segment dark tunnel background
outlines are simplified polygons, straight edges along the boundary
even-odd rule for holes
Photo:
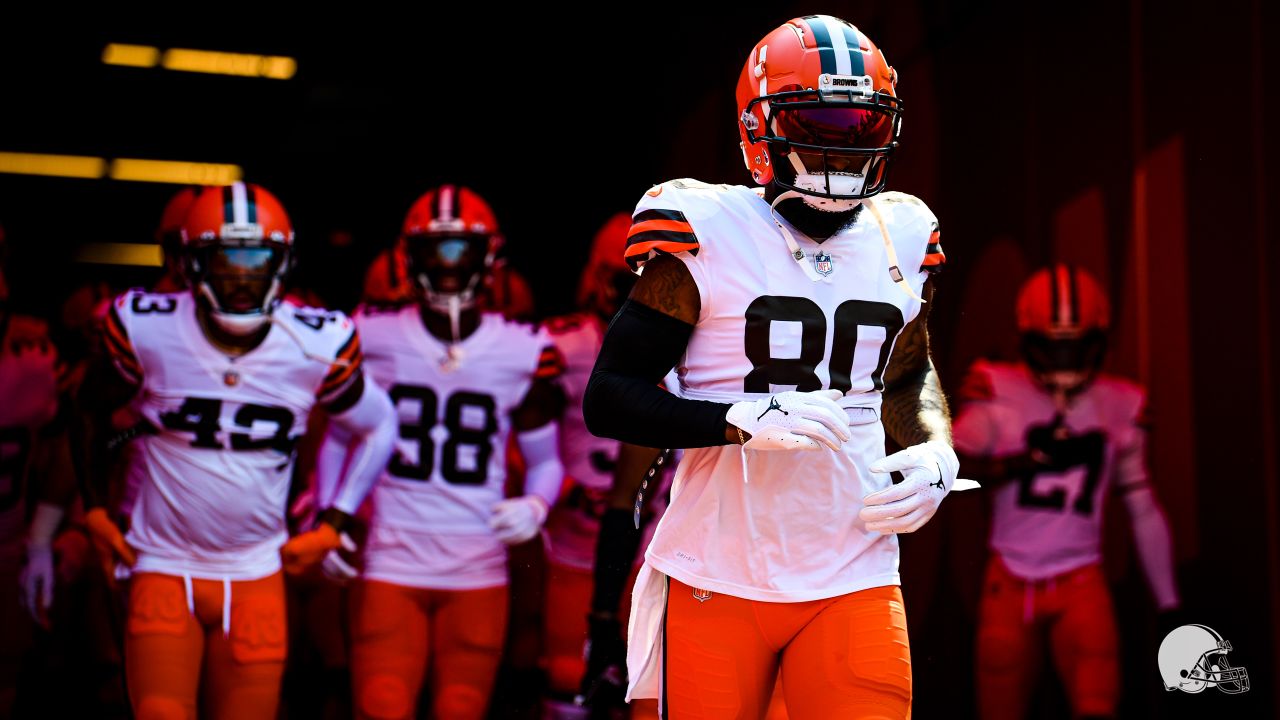
[[[1111,291],[1114,318],[1108,369],[1149,385],[1152,477],[1173,529],[1181,590],[1190,620],[1211,626],[1234,644],[1233,662],[1247,667],[1254,686],[1245,696],[1165,694],[1158,678],[1154,611],[1132,551],[1122,507],[1111,508],[1106,548],[1123,642],[1123,715],[1275,716],[1280,689],[1280,505],[1276,383],[1280,304],[1268,281],[1277,259],[1271,200],[1277,197],[1276,121],[1280,56],[1266,41],[1280,10],[1260,0],[1193,5],[1136,0],[1045,5],[945,0],[740,4],[690,13],[675,3],[575,12],[541,6],[506,12],[390,14],[352,8],[305,17],[203,7],[199,21],[177,17],[7,18],[0,31],[0,151],[234,163],[281,198],[299,230],[299,278],[339,306],[354,303],[365,262],[395,239],[406,208],[426,188],[445,181],[469,185],[491,201],[507,238],[511,263],[531,281],[541,316],[568,312],[592,234],[609,214],[630,209],[649,185],[674,177],[748,183],[737,144],[733,90],[746,53],[759,37],[790,17],[821,11],[850,19],[872,38],[899,72],[905,123],[889,186],[924,198],[940,218],[948,262],[930,319],[935,359],[951,391],[975,357],[1016,357],[1012,304],[1016,288],[1031,270],[1058,259],[1083,264]],[[173,185],[0,174],[0,221],[6,229],[14,299],[24,310],[56,320],[66,293],[88,280],[106,279],[118,288],[149,282],[155,270],[73,263],[76,248],[88,242],[149,242]],[[972,633],[985,544],[985,503],[971,494],[953,497],[924,531],[905,539],[902,565],[913,649],[918,718],[972,716]],[[298,59],[298,74],[288,82],[106,66],[101,51],[111,42],[285,55]],[[1039,707],[1049,717],[1062,690],[1045,680]],[[349,246],[328,243],[335,230],[350,233]]]

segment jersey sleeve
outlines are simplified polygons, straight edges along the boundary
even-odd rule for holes
[[[143,378],[143,370],[129,333],[125,318],[128,317],[128,300],[131,294],[127,293],[120,296],[112,303],[105,319],[103,335],[106,352],[121,377],[133,385],[140,385]]]
[[[920,270],[932,274],[940,272],[945,267],[946,259],[940,243],[940,230],[938,220],[934,216],[930,222],[930,232],[923,261]]]
[[[953,445],[958,451],[970,455],[984,457],[992,454],[996,441],[996,427],[993,415],[994,385],[986,363],[979,360],[969,370],[956,395],[960,409],[952,424]]]
[[[317,391],[317,399],[323,407],[330,408],[357,384],[363,382],[363,357],[359,333],[352,322],[350,333],[337,351]]]
[[[1116,411],[1113,422],[1116,429],[1111,431],[1116,442],[1115,457],[1115,477],[1114,486],[1118,494],[1123,495],[1147,486],[1149,473],[1146,455],[1147,442],[1146,419],[1146,394],[1140,387],[1127,383],[1117,384],[1110,394]]]
[[[645,193],[636,207],[624,252],[625,260],[633,270],[638,270],[657,253],[676,254],[684,251],[696,257],[699,250],[699,241],[679,203],[677,188],[672,181],[654,187]]]

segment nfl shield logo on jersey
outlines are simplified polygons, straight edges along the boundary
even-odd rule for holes
[[[694,588],[692,591],[692,596],[700,602],[704,602],[708,600],[712,597],[712,592],[708,590],[699,588]]]
[[[818,273],[823,276],[829,276],[833,270],[833,265],[831,256],[824,252],[819,252],[814,258],[815,268]]]

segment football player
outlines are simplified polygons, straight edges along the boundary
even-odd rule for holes
[[[259,185],[237,184],[202,190],[182,224],[182,259],[189,291],[166,294],[131,291],[115,299],[106,319],[105,342],[113,366],[92,370],[79,395],[88,422],[81,439],[88,528],[132,571],[124,645],[130,698],[138,718],[195,717],[198,697],[205,716],[219,718],[275,718],[286,647],[283,569],[297,571],[339,549],[343,528],[389,456],[395,428],[392,407],[384,392],[364,379],[359,338],[351,321],[340,313],[302,308],[279,302],[295,234],[280,201]],[[314,529],[288,539],[284,513],[294,449],[312,406],[323,406],[349,450],[323,471],[342,478],[342,491]],[[125,537],[103,508],[109,454],[134,435],[143,476]],[[145,418],[140,425],[129,425],[120,409],[129,406]]]
[[[1117,636],[1107,584],[1100,565],[1103,508],[1110,493],[1120,494],[1128,508],[1138,555],[1160,612],[1178,607],[1168,524],[1148,481],[1143,420],[1144,390],[1133,383],[1098,372],[1105,352],[1109,314],[1107,298],[1095,280],[1081,268],[1058,265],[1036,272],[1021,289],[1016,305],[1023,363],[977,362],[961,388],[963,404],[954,426],[956,446],[973,472],[996,484],[989,561],[983,587],[977,645],[979,711],[983,718],[1020,718],[1026,716],[1046,640],[1076,717],[1114,717],[1119,689]]]
[[[32,619],[46,624],[54,590],[55,567],[53,541],[64,514],[62,503],[46,501],[27,479],[37,443],[37,430],[53,419],[58,407],[56,369],[57,356],[43,321],[13,311],[4,272],[5,251],[4,232],[0,228],[0,624],[6,629],[0,633],[0,717],[10,718],[17,690],[17,681],[32,635]],[[29,527],[26,523],[28,501],[37,499]]]
[[[920,199],[884,190],[902,116],[895,72],[866,35],[844,20],[821,15],[793,19],[767,35],[750,51],[736,91],[744,160],[760,190],[677,179],[651,188],[638,203],[625,254],[643,273],[606,335],[583,406],[591,432],[644,446],[688,448],[676,472],[669,506],[648,549],[634,592],[628,640],[629,698],[660,696],[665,714],[675,717],[761,717],[779,671],[787,709],[796,717],[907,717],[911,704],[911,666],[899,578],[897,533],[914,531],[928,521],[957,480],[958,462],[950,444],[949,415],[929,353],[926,314],[933,288],[925,281],[944,264],[936,219]],[[656,384],[674,365],[680,382],[668,394]],[[885,434],[907,449],[885,458]],[[901,471],[905,480],[892,485],[890,471]]]
[[[548,567],[544,614],[544,664],[551,696],[546,705],[553,715],[576,716],[569,701],[578,693],[596,700],[598,682],[610,666],[617,666],[610,677],[621,678],[624,664],[622,631],[617,618],[619,603],[638,551],[641,532],[634,522],[632,505],[639,482],[658,451],[644,448],[627,453],[638,457],[626,463],[635,481],[619,489],[620,502],[611,502],[621,451],[619,442],[590,434],[581,414],[582,400],[606,327],[637,279],[624,260],[623,253],[631,223],[628,212],[610,217],[595,235],[579,284],[576,313],[550,320],[545,324],[566,365],[562,381],[568,399],[560,445],[569,478],[562,500],[551,512],[548,522]],[[593,659],[591,679],[585,679],[584,641],[590,636]]]
[[[467,188],[444,184],[422,195],[409,210],[400,240],[410,279],[421,287],[421,302],[381,311],[368,306],[356,314],[372,379],[388,390],[400,419],[396,451],[375,489],[362,577],[353,589],[351,606],[353,695],[358,717],[387,718],[414,717],[420,688],[428,684],[434,718],[481,718],[486,711],[502,652],[508,617],[507,547],[537,537],[564,480],[555,421],[564,399],[555,379],[562,371],[559,356],[546,333],[480,310],[475,300],[499,246],[497,222],[487,202]],[[507,440],[512,430],[526,465],[525,494],[504,500]]]

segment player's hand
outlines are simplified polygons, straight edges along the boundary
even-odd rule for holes
[[[340,547],[328,552],[322,561],[321,567],[325,575],[338,582],[344,582],[356,578],[360,571],[343,557],[342,552],[353,553],[357,550],[357,545],[353,538],[346,532],[339,532]]]
[[[753,450],[819,450],[824,446],[836,452],[849,438],[847,413],[835,402],[844,394],[838,390],[824,390],[809,392],[787,391],[752,401],[743,401],[733,404],[727,414],[727,421],[752,437],[742,447]]]
[[[579,694],[575,697],[575,705],[590,708],[590,718],[608,717],[616,710],[625,709],[626,669],[626,648],[618,619],[607,619],[591,615],[589,619],[589,637],[586,652],[586,667],[582,680]]]
[[[20,575],[23,605],[38,625],[49,628],[48,612],[52,604],[55,581],[55,575],[52,546],[45,544],[39,545],[29,544],[27,548],[27,561]]]
[[[296,575],[306,571],[310,567],[322,561],[330,552],[342,547],[342,540],[337,530],[329,523],[321,522],[313,530],[291,537],[281,548],[280,552],[285,572]]]
[[[489,523],[499,540],[508,545],[518,544],[530,540],[538,533],[546,519],[548,512],[548,507],[542,498],[530,495],[501,500],[494,507]]]
[[[929,441],[905,449],[871,464],[868,469],[874,473],[902,472],[904,478],[902,482],[866,496],[863,500],[864,506],[858,515],[868,529],[886,534],[915,532],[933,516],[942,500],[956,485],[959,462],[951,446],[945,442]]]
[[[136,552],[125,541],[124,537],[116,523],[110,518],[105,508],[97,507],[91,509],[85,514],[84,523],[97,544],[107,549],[127,567],[132,567],[136,562]],[[112,578],[115,573],[108,570],[107,577]]]

